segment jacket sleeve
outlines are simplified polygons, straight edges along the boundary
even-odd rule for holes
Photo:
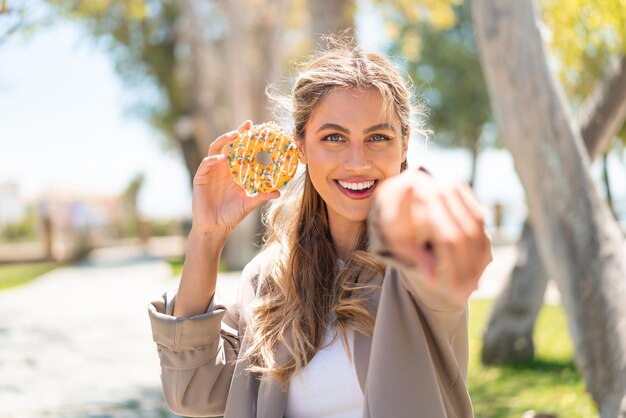
[[[378,207],[374,204],[368,218],[369,251],[393,270],[392,276],[396,277],[402,286],[420,310],[420,316],[432,332],[432,336],[438,345],[443,346],[444,350],[451,349],[450,353],[455,357],[460,367],[463,380],[467,379],[468,345],[467,327],[468,319],[468,305],[460,307],[451,303],[445,295],[429,287],[425,283],[426,278],[420,266],[410,266],[395,257],[389,250],[377,222],[378,212]]]
[[[195,417],[202,416],[218,416],[223,415],[240,346],[240,342],[245,327],[240,319],[240,308],[244,302],[242,295],[250,292],[245,286],[252,286],[252,279],[257,274],[256,263],[251,262],[242,272],[237,302],[227,307],[214,296],[210,303],[206,313],[188,318],[175,317],[172,315],[176,299],[176,291],[165,293],[162,298],[149,304],[149,313],[153,336],[160,360],[162,386],[166,403],[171,411],[180,415]]]
[[[419,266],[409,266],[398,259],[390,252],[377,223],[378,207],[374,203],[368,219],[370,252],[386,264],[387,268],[383,283],[374,332],[366,385],[366,400],[364,418],[384,416],[393,407],[398,418],[415,416],[415,411],[420,411],[420,416],[437,417],[473,417],[472,406],[467,387],[468,353],[468,306],[458,307],[449,302],[446,296],[435,292],[425,285],[425,277]],[[399,390],[398,381],[401,388],[411,388],[407,390]]]

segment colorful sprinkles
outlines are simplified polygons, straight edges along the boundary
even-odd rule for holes
[[[228,160],[231,172],[236,183],[243,187],[249,195],[277,190],[284,186],[292,179],[296,172],[298,164],[298,151],[294,140],[289,132],[273,122],[268,122],[253,127],[238,136],[229,147]],[[268,152],[271,156],[271,162],[265,166],[256,160],[259,152]]]

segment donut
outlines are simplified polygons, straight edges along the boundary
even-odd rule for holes
[[[269,192],[280,189],[290,181],[296,173],[299,155],[296,144],[290,133],[272,121],[254,126],[248,130],[239,134],[229,146],[229,151],[227,157],[230,169],[236,183],[246,190],[247,195]]]

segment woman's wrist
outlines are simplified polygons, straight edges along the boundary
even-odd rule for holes
[[[219,260],[227,235],[221,231],[202,231],[192,227],[189,237],[182,275],[173,315],[177,317],[189,317],[206,312],[209,302],[215,291]]]
[[[189,236],[189,241],[200,245],[209,249],[216,250],[218,254],[221,252],[228,238],[229,234],[226,230],[203,230],[192,227]]]

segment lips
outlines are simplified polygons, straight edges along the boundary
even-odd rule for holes
[[[371,180],[360,179],[356,180],[335,180],[335,183],[341,192],[347,196],[352,199],[359,200],[364,199],[372,195],[378,183],[378,180]]]

